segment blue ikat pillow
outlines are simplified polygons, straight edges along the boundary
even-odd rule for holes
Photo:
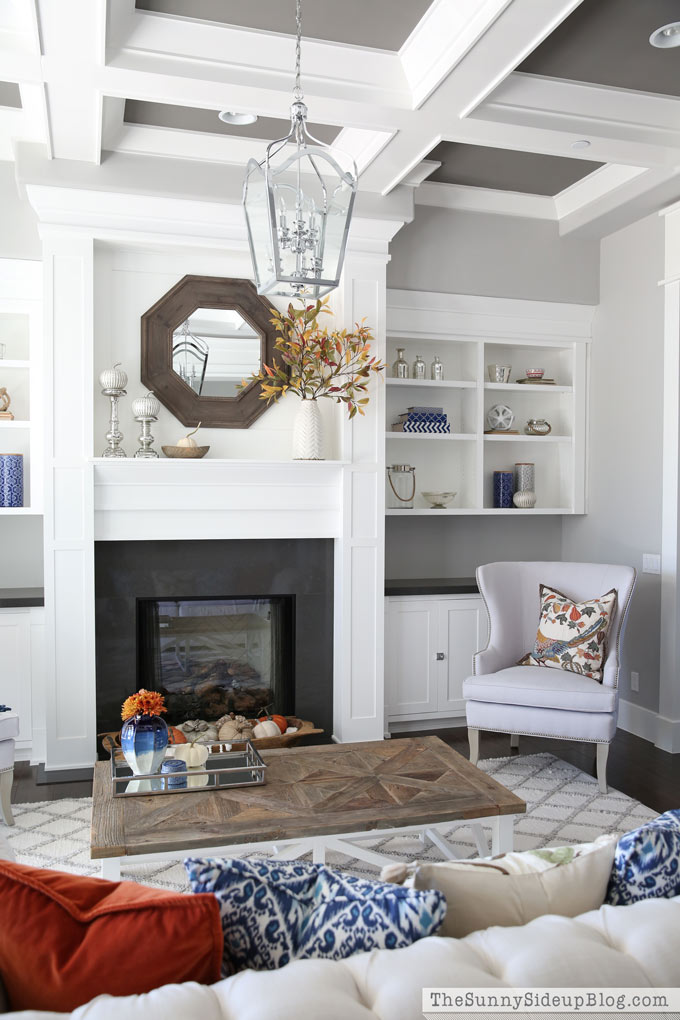
[[[670,810],[657,818],[620,837],[617,845],[605,903],[617,905],[625,905],[649,898],[662,897],[669,898],[680,894],[680,810]]]
[[[268,970],[282,967],[293,959],[318,958],[336,960],[373,949],[401,948],[435,932],[445,918],[446,898],[437,890],[419,891],[388,883],[366,880],[335,871],[323,865],[258,859],[188,859],[184,861],[193,893],[213,893],[219,901],[225,944],[223,963],[223,977],[239,969]]]

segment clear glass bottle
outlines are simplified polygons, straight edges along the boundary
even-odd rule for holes
[[[417,355],[413,365],[413,379],[425,379],[426,375],[426,366],[424,361],[420,355]]]
[[[408,379],[410,374],[408,364],[404,358],[404,348],[397,348],[398,359],[393,363],[392,370],[392,376],[395,378],[404,379]]]
[[[443,366],[439,357],[440,356],[435,355],[431,365],[431,379],[434,380],[439,381],[443,380]]]
[[[387,479],[388,483],[387,500],[387,507],[391,509],[408,509],[413,508],[416,488],[415,467],[403,464],[395,464],[387,467]]]

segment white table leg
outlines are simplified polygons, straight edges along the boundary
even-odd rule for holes
[[[442,854],[446,860],[458,860],[459,856],[443,836],[434,829],[430,828],[426,828],[423,833],[427,841],[431,842]]]
[[[485,835],[483,827],[480,823],[472,823],[470,827],[476,845],[478,856],[482,858],[489,856],[489,849],[488,842]]]
[[[491,820],[492,841],[491,850],[491,855],[495,856],[499,854],[507,853],[513,851],[513,831],[514,815],[496,815]]]
[[[105,858],[101,860],[101,877],[111,881],[120,881],[121,877],[121,862],[120,858]]]
[[[15,824],[11,808],[11,793],[13,781],[13,767],[0,772],[0,813],[4,820],[6,825],[11,826]]]
[[[312,862],[316,864],[326,864],[326,846],[324,841],[320,839],[314,839],[312,842]]]

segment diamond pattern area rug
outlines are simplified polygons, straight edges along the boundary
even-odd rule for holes
[[[523,850],[591,841],[602,833],[628,831],[657,816],[658,812],[611,788],[607,796],[600,793],[597,781],[574,766],[546,753],[480,761],[479,767],[527,802],[527,813],[515,824],[515,849]],[[100,875],[99,863],[91,861],[89,853],[91,798],[81,798],[12,805],[16,826],[2,830],[20,863],[61,870],[82,875]],[[122,878],[177,891],[189,891],[182,862],[158,862],[153,864],[122,864]],[[390,836],[383,833],[365,845],[390,858],[401,861],[442,859],[440,852],[432,845],[424,846],[415,836]],[[328,863],[354,875],[376,877],[378,869],[356,859],[329,853]],[[461,858],[474,856],[477,848],[467,827],[455,827],[449,838]]]

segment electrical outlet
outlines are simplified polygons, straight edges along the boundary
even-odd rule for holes
[[[660,574],[660,554],[650,554],[644,553],[642,557],[642,569],[643,573],[654,574]]]
[[[630,677],[630,687],[632,692],[639,692],[639,673],[632,671]]]

